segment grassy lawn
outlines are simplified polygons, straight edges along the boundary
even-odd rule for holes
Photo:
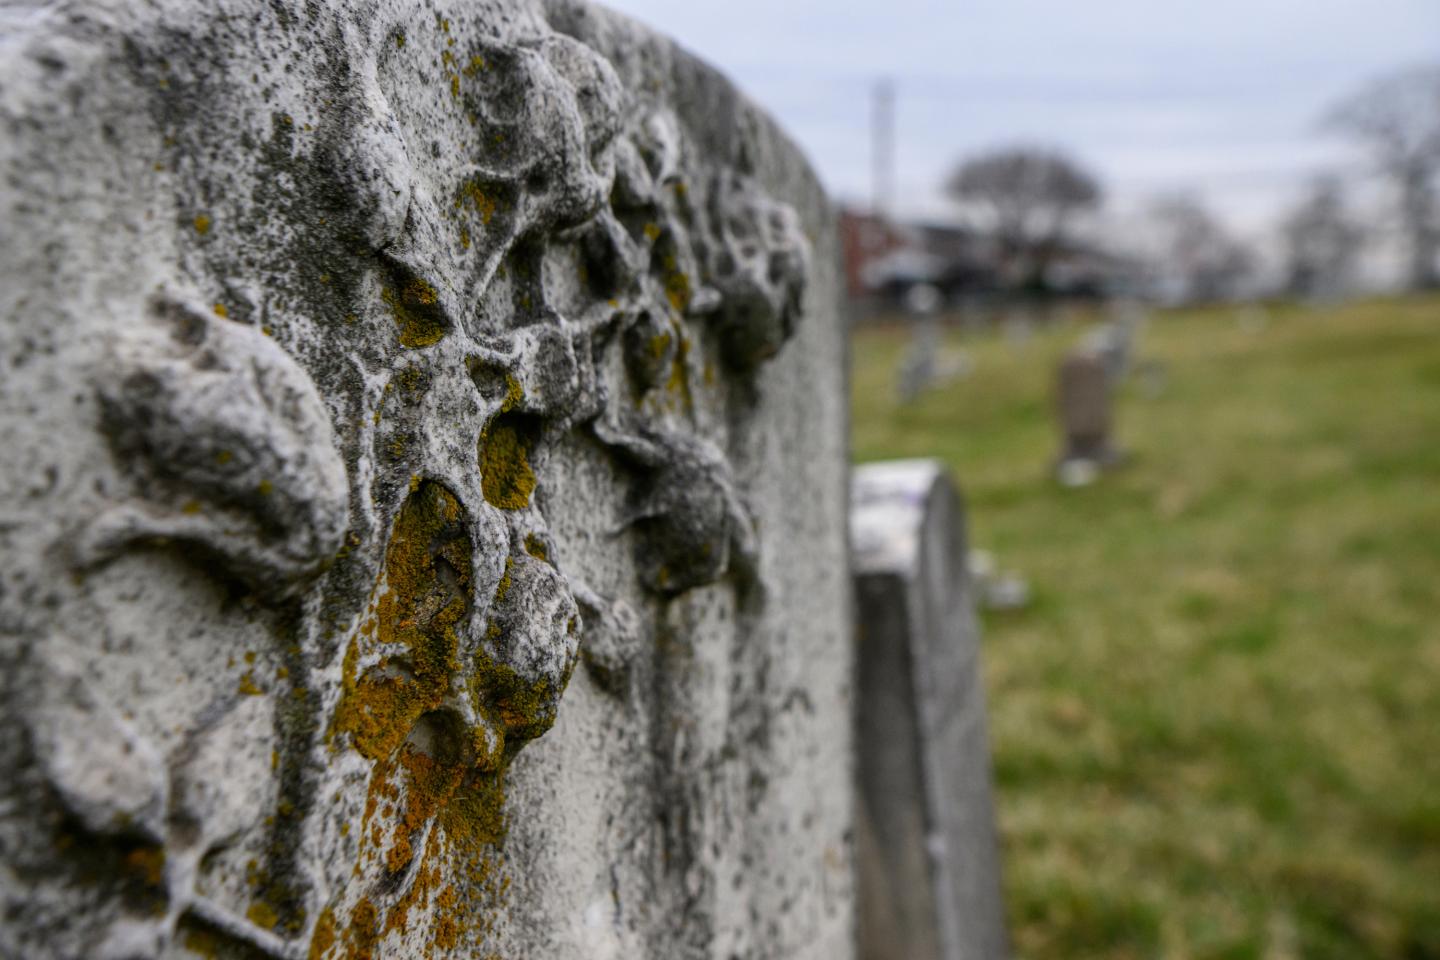
[[[1280,307],[1264,330],[1246,329],[1230,309],[1156,314],[1140,337],[1138,355],[1165,364],[1166,386],[1148,397],[1133,380],[1118,401],[1116,433],[1133,460],[1089,488],[1060,489],[1048,473],[1057,445],[1051,406],[1053,364],[1081,327],[1042,333],[1021,346],[994,335],[958,339],[977,362],[973,374],[899,406],[893,378],[908,335],[896,328],[863,329],[854,337],[854,454],[859,461],[925,455],[946,460],[968,497],[973,542],[1030,580],[1035,601],[1021,612],[987,615],[984,651],[1011,929],[1019,958],[1440,958],[1440,299],[1410,299],[1319,309]]]

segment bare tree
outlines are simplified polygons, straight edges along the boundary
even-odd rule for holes
[[[1102,197],[1099,181],[1072,159],[1055,150],[1023,146],[995,150],[963,161],[946,181],[945,190],[995,239],[1001,256],[1025,286],[1043,286],[1046,270],[1058,251],[1070,221],[1077,214],[1097,207]]]
[[[1440,66],[1426,66],[1378,78],[1333,107],[1325,118],[1328,125],[1351,136],[1366,145],[1379,171],[1391,182],[1398,194],[1400,221],[1409,249],[1408,279],[1414,288],[1440,287],[1440,273],[1436,261],[1440,246],[1440,205],[1437,201],[1437,180],[1440,176]]]
[[[1255,269],[1254,252],[1237,241],[1199,199],[1187,194],[1177,194],[1156,200],[1150,211],[1155,237],[1151,248],[1152,270],[1161,293],[1168,299],[1198,303],[1228,299],[1239,295],[1244,282]]]
[[[1315,178],[1306,194],[1285,219],[1281,228],[1287,259],[1286,286],[1290,292],[1302,296],[1323,297],[1340,295],[1349,285],[1355,260],[1363,235],[1346,208],[1342,185],[1336,176],[1327,175]]]

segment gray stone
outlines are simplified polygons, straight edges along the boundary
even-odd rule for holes
[[[917,460],[870,464],[856,468],[852,485],[852,546],[859,620],[857,755],[860,800],[857,812],[860,954],[868,960],[990,960],[1007,956],[978,635],[971,585],[967,577],[963,507],[955,490],[937,461]]]
[[[0,8],[0,627],[0,899],[0,958],[130,960],[138,958],[845,957],[853,954],[844,375],[831,207],[798,150],[717,72],[630,21],[574,0],[317,0],[308,4],[34,1]]]
[[[1121,458],[1112,439],[1112,389],[1110,375],[1105,356],[1100,353],[1081,348],[1070,351],[1062,359],[1057,369],[1056,411],[1062,436],[1062,447],[1058,467],[1060,478],[1069,485],[1079,485],[1092,479],[1097,468],[1114,464]],[[1071,482],[1070,477],[1086,477],[1082,482]]]

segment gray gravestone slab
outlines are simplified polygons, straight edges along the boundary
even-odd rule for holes
[[[1118,458],[1112,442],[1112,383],[1105,358],[1100,353],[1082,349],[1072,351],[1063,358],[1057,370],[1057,414],[1062,435],[1061,464],[1081,461],[1099,465],[1109,465]]]
[[[977,624],[966,575],[963,509],[955,489],[938,462],[915,459],[855,467],[852,483],[852,550],[859,615],[857,738],[860,801],[857,816],[861,956],[869,960],[991,960],[1007,956]]]
[[[718,73],[629,20],[572,0],[407,0],[36,2],[0,9],[0,651],[0,956],[27,960],[256,959],[849,957],[853,953],[844,358],[830,205],[797,149]]]

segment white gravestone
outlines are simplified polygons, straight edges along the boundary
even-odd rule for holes
[[[852,484],[852,543],[858,611],[857,748],[859,807],[857,811],[860,954],[864,960],[1002,960],[1007,950],[974,595],[967,574],[963,505],[941,464],[927,459],[866,464],[855,468]]]

